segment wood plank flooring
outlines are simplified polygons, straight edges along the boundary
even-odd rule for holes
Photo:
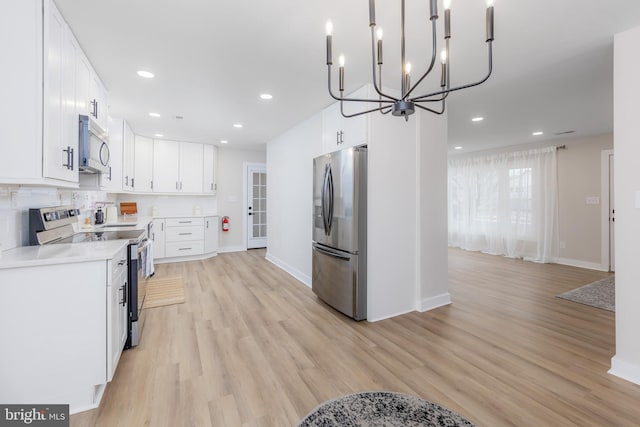
[[[113,381],[108,386],[100,408],[72,416],[71,426],[292,426],[321,402],[344,394],[366,390],[387,390],[409,393],[446,406],[482,426],[640,426],[640,387],[606,374],[615,351],[614,313],[559,299],[555,295],[604,277],[608,274],[560,265],[544,265],[456,250],[449,251],[449,282],[454,304],[424,313],[412,313],[376,323],[353,322],[321,303],[309,289],[265,260],[263,249],[222,255],[206,261],[158,265],[157,276],[183,275],[185,282],[186,304],[148,309],[139,347],[124,352]]]

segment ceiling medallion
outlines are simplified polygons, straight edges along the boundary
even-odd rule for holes
[[[487,0],[486,17],[486,42],[488,46],[488,71],[485,77],[476,82],[450,88],[449,44],[451,36],[450,15],[451,0],[444,0],[444,37],[445,47],[441,53],[441,68],[440,89],[429,93],[418,95],[413,94],[418,85],[434,70],[437,53],[437,35],[436,24],[438,19],[437,0],[430,0],[430,20],[432,24],[432,33],[433,47],[429,66],[424,74],[412,85],[410,77],[411,69],[411,64],[405,61],[405,0],[401,0],[401,63],[402,69],[401,82],[401,97],[395,97],[382,92],[382,69],[383,61],[382,38],[382,29],[376,28],[375,17],[375,0],[369,0],[369,12],[371,35],[371,43],[373,78],[373,86],[378,95],[378,99],[344,98],[344,89],[345,59],[343,54],[339,56],[339,86],[340,96],[336,96],[333,92],[331,83],[332,49],[332,38],[333,26],[330,20],[325,28],[327,32],[326,45],[327,55],[326,62],[328,69],[328,88],[330,96],[340,102],[341,112],[344,117],[352,117],[377,111],[387,115],[390,111],[394,116],[404,117],[406,121],[410,115],[414,113],[417,108],[437,114],[444,114],[447,96],[452,92],[469,88],[482,84],[489,78],[492,72],[492,43],[494,39],[494,13],[493,0]],[[344,114],[343,107],[343,101],[378,103],[378,108],[368,110],[353,114]],[[441,103],[438,109],[425,107],[430,103]]]

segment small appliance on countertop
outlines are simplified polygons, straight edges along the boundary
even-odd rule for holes
[[[102,211],[102,207],[97,207],[97,209],[95,213],[95,224],[100,225],[100,224],[104,224],[105,220],[104,216],[104,212]]]

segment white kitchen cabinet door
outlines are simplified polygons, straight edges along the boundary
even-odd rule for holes
[[[180,164],[179,168],[180,180],[180,192],[187,193],[203,193],[203,144],[196,143],[180,142]]]
[[[166,227],[165,219],[153,219],[153,230],[151,238],[153,241],[153,249],[154,259],[158,259],[165,258]]]
[[[97,73],[93,71],[91,76],[90,87],[90,105],[91,115],[100,126],[104,129],[108,129],[108,95],[105,87]]]
[[[107,173],[101,174],[101,188],[109,191],[118,192],[122,190],[123,158],[124,121],[121,119],[115,119],[109,118],[109,148],[110,154],[109,169]]]
[[[349,118],[342,116],[340,102],[336,102],[324,110],[322,114],[323,126],[323,153],[335,151],[354,146],[367,144],[368,115],[367,114]],[[343,110],[347,115],[365,111],[368,109],[373,108],[371,104],[362,102],[344,102]],[[346,96],[350,98],[366,99],[370,98],[367,85],[366,86]]]
[[[179,163],[180,163],[180,143],[175,141],[153,140],[153,191],[161,193],[176,193],[180,191]],[[136,135],[136,146],[138,137]]]
[[[127,122],[125,120],[123,128],[123,153],[122,157],[123,169],[121,177],[122,179],[122,189],[127,192],[133,191],[133,181],[135,166],[135,135]]]
[[[203,193],[216,195],[217,186],[216,182],[217,158],[217,147],[209,144],[204,144],[203,147],[204,158],[203,171]]]
[[[90,62],[82,52],[79,52],[76,58],[76,111],[78,115],[84,115],[89,116],[91,112],[91,89],[90,91],[91,84],[92,68]]]
[[[204,254],[210,253],[217,252],[218,244],[218,216],[210,216],[204,218],[205,223],[204,226]]]
[[[79,49],[70,30],[53,2],[45,0],[44,19],[44,56],[45,63],[44,74],[44,94],[43,177],[73,182],[78,182],[78,121],[76,117],[75,102],[75,71],[76,53]]]
[[[131,180],[132,189],[137,192],[152,192],[154,184],[153,180],[154,178],[154,144],[152,139],[136,135],[135,137],[134,152],[134,176]]]

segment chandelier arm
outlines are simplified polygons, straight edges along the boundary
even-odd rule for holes
[[[420,105],[416,103],[415,106],[419,108],[430,112],[438,115],[442,115],[444,113],[445,109],[445,103],[443,99],[442,104],[442,109],[441,111],[437,111]]]
[[[400,100],[392,96],[386,94],[381,91],[380,87],[382,86],[381,79],[381,69],[380,72],[380,84],[378,87],[378,81],[376,71],[376,66],[375,43],[375,31],[373,25],[371,28],[372,59],[373,77],[373,85],[375,90],[379,96],[385,97],[393,101],[390,102],[393,102]]]
[[[337,101],[351,101],[360,102],[383,103],[381,102],[388,103],[393,103],[396,101],[383,99],[379,100],[364,99],[352,98],[346,98],[342,96],[339,97],[334,94],[331,87],[331,65],[328,65],[328,90],[331,97]],[[385,108],[389,106],[385,106]]]
[[[416,101],[414,102],[438,102],[446,100],[447,96],[448,98],[449,93],[448,92],[444,94],[439,98],[435,99],[424,99]]]
[[[381,111],[386,108],[389,108],[389,111],[391,111],[390,107],[389,106],[385,106],[368,110],[352,114],[345,114],[343,110],[343,103],[341,100],[340,105],[340,111],[343,117],[348,118],[359,116],[364,114],[371,113],[369,112]],[[343,100],[348,101],[348,98]],[[373,101],[368,101],[371,102]]]
[[[429,66],[427,70],[417,81],[412,87],[410,87],[404,99],[406,99],[423,80],[429,75],[433,68],[435,64],[437,51],[437,36],[436,19],[432,19],[432,30],[433,48],[431,61]]]
[[[488,72],[486,76],[482,80],[472,83],[453,88],[449,88],[436,92],[425,95],[418,96],[409,100],[413,102],[421,101],[427,98],[434,96],[452,92],[477,86],[487,81],[492,73],[492,41],[489,41],[488,50],[489,54],[488,67]]]

